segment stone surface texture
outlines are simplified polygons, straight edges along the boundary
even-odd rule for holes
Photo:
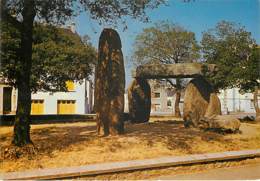
[[[149,121],[151,105],[151,91],[149,83],[145,79],[141,79],[137,78],[138,79],[134,79],[132,83],[128,89],[128,93],[129,113],[129,119],[130,119],[132,123],[142,123],[147,122]]]
[[[220,101],[216,94],[215,94],[211,85],[202,77],[198,77],[190,81],[186,88],[184,98],[184,104],[183,113],[184,123],[186,127],[192,126],[196,127],[200,127],[202,123],[204,128],[205,126],[205,121],[209,120],[204,118],[210,118],[221,114],[221,108]]]
[[[99,41],[98,58],[98,62],[96,66],[95,75],[95,108],[97,120],[97,125],[98,131],[101,135],[103,129],[104,135],[113,134],[118,134],[123,133],[124,129],[123,120],[124,100],[125,78],[125,74],[123,56],[121,49],[121,41],[119,35],[115,30],[111,29],[104,29],[101,34]]]
[[[239,130],[240,125],[240,121],[236,118],[232,116],[226,115],[217,115],[219,116],[215,116],[215,117],[210,119],[209,122],[209,128],[212,129],[217,129],[225,131],[230,131],[235,132]]]
[[[221,104],[219,99],[216,93],[212,93],[211,92],[210,97],[209,103],[204,116],[206,117],[210,117],[214,115],[221,115]]]
[[[260,116],[257,116],[255,119],[256,122],[260,122]]]
[[[198,77],[190,81],[186,88],[185,92],[184,101],[184,123],[186,127],[192,126],[197,127],[203,129],[207,129],[219,131],[223,131],[238,132],[240,125],[240,121],[236,118],[232,116],[225,115],[221,115],[221,106],[220,101],[218,97],[214,91],[211,85],[202,77]]]
[[[217,71],[217,69],[216,65],[212,64],[192,63],[181,63],[177,64],[150,64],[142,65],[137,67],[136,71],[133,72],[133,77],[150,79],[157,78],[155,79],[164,78],[191,78],[201,76],[208,74],[212,74]]]
[[[220,107],[218,106],[219,102],[219,99],[217,102],[210,102],[210,98],[211,100],[212,101],[216,101],[216,99],[218,99],[214,94],[212,87],[204,78],[200,77],[201,78],[196,78],[190,81],[187,86],[185,92],[184,96],[183,115],[184,122],[185,126],[191,126],[198,127],[200,119],[204,117],[207,111],[207,116],[218,115],[221,111]],[[212,109],[216,107],[218,109]]]

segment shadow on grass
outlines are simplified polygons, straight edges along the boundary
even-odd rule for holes
[[[175,149],[184,150],[188,153],[192,153],[191,143],[193,142],[195,137],[199,137],[201,140],[206,141],[217,141],[221,142],[225,140],[224,139],[223,135],[217,133],[211,132],[206,132],[198,129],[192,128],[185,128],[182,122],[180,121],[174,121],[170,120],[168,121],[157,121],[153,123],[145,123],[137,125],[131,125],[126,131],[127,136],[134,136],[141,137],[142,140],[147,141],[149,140],[151,145],[152,144],[158,142],[162,142],[166,144],[168,148],[168,149],[173,150]]]
[[[34,129],[31,130],[31,136],[34,143],[38,148],[40,153],[47,154],[51,157],[54,151],[61,151],[71,146],[80,144],[91,147],[93,145],[93,141],[98,141],[101,146],[105,141],[108,146],[110,151],[113,152],[122,146],[120,141],[127,142],[129,138],[137,138],[142,141],[146,143],[150,147],[159,142],[165,144],[169,150],[175,150],[179,149],[191,154],[192,152],[191,143],[193,143],[195,137],[199,137],[201,140],[210,142],[211,141],[216,141],[221,142],[225,141],[223,135],[211,132],[207,132],[192,128],[185,128],[181,121],[175,121],[170,120],[166,121],[159,121],[148,123],[136,124],[132,124],[126,123],[125,128],[125,134],[117,136],[99,137],[96,133],[96,125],[78,126],[73,126],[69,125],[61,126],[54,126],[52,125],[45,127]],[[1,141],[6,143],[11,140],[11,134],[6,134],[1,137]]]

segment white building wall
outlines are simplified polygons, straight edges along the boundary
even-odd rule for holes
[[[93,110],[94,100],[93,102],[94,98],[94,89],[92,81],[85,81],[85,113],[91,113]]]
[[[74,91],[64,92],[58,92],[54,93],[48,92],[39,92],[32,94],[32,99],[37,99],[44,100],[44,110],[43,114],[57,114],[57,104],[58,100],[75,100],[75,114],[84,114],[91,113],[93,109],[94,99],[94,94],[93,85],[92,81],[90,81],[84,80],[82,84],[77,83],[73,84],[75,85],[75,89]],[[11,113],[9,114],[15,114],[17,106],[17,98],[18,92],[17,90],[13,88],[12,92],[11,103]],[[9,86],[5,84],[1,84],[0,87],[0,114],[3,114],[3,89],[4,87],[8,87]]]
[[[74,91],[64,92],[57,92],[53,93],[47,92],[38,92],[34,94],[32,94],[32,99],[43,99],[44,101],[44,114],[57,114],[57,104],[58,100],[75,100],[75,108],[76,106],[75,114],[82,114],[91,113],[93,104],[92,99],[93,90],[92,87],[91,82],[87,81],[83,81],[83,84],[75,83],[75,89]]]
[[[124,95],[124,112],[129,112],[129,106],[128,99],[128,95],[126,92]]]
[[[255,111],[253,103],[253,94],[251,93],[240,94],[238,88],[235,88],[231,89],[221,90],[219,95],[218,96],[221,102],[221,108],[223,113],[230,112],[242,112],[251,113],[255,113]]]
[[[0,113],[2,116],[3,112],[3,86],[0,86]]]

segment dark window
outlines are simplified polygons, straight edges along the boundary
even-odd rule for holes
[[[6,114],[10,113],[11,111],[11,107],[12,91],[12,87],[4,87],[3,90],[3,113]]]
[[[170,106],[168,107],[172,106],[172,104],[170,100],[167,101],[167,106]]]
[[[160,92],[159,94],[158,92],[154,94],[155,96],[155,98],[160,98]]]

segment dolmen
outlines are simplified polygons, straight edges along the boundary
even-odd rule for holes
[[[210,129],[235,132],[239,130],[240,124],[239,120],[230,116],[221,116],[221,104],[219,99],[213,88],[210,84],[204,77],[213,74],[218,70],[215,64],[193,63],[180,63],[178,64],[149,64],[138,66],[133,73],[134,80],[128,89],[129,115],[132,123],[140,123],[147,122],[150,116],[151,100],[151,91],[147,79],[156,79],[179,78],[193,78],[188,84],[185,91],[183,114],[184,123],[185,127],[195,127],[203,129]]]

